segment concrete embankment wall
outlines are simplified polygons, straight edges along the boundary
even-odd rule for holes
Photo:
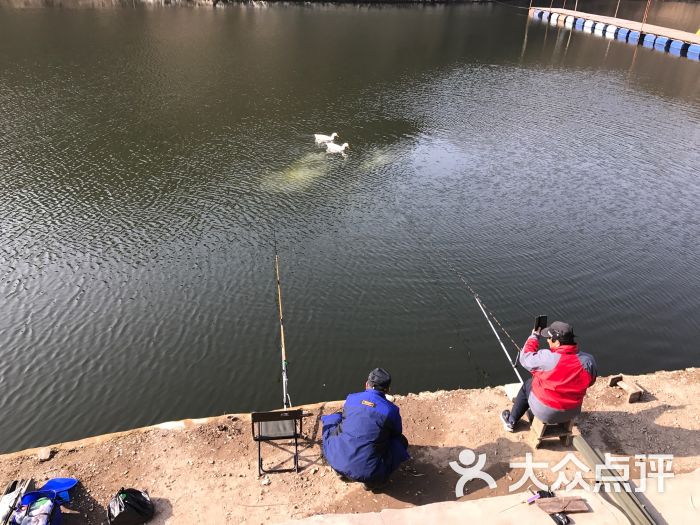
[[[245,422],[246,426],[250,424],[250,413],[233,413],[221,415],[172,421],[84,438],[83,439],[41,446],[7,453],[0,453],[0,460],[23,456],[33,456],[43,449],[48,448],[55,450],[69,450],[103,443],[121,437],[154,431],[176,432],[183,430],[190,430],[203,425],[216,425],[232,420]],[[637,376],[644,378],[650,383],[663,381],[669,384],[668,389],[680,377],[685,377],[689,374],[700,378],[700,367],[674,371],[660,371],[642,376]],[[410,393],[404,396],[398,395],[394,397],[398,400],[414,397],[428,399],[437,399],[451,392],[502,392],[498,395],[507,395],[510,385],[499,386],[468,390],[425,392],[418,394]],[[308,413],[338,410],[342,405],[344,400],[335,400],[295,406],[302,409]],[[615,389],[609,389],[604,386],[601,389],[617,399],[624,397]],[[608,384],[608,377],[599,377],[595,388]],[[700,416],[695,415],[695,421],[700,423]],[[481,408],[478,403],[473,409],[477,410]],[[700,447],[696,452],[700,456]]]

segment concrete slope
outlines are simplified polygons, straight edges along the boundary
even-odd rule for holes
[[[300,520],[287,521],[286,525],[314,524],[335,525],[422,525],[428,523],[438,523],[444,525],[465,523],[465,519],[477,523],[487,523],[491,525],[538,525],[551,522],[538,507],[522,503],[523,493],[468,501],[443,502],[421,506],[401,509],[386,509],[375,513],[319,515]],[[700,524],[700,468],[691,473],[678,475],[664,481],[664,492],[658,492],[656,479],[648,479],[647,490],[639,496],[659,524]],[[624,514],[608,501],[607,495],[582,490],[559,492],[559,496],[578,496],[585,499],[590,508],[590,512],[571,515],[577,525],[616,525],[629,523]]]
[[[522,493],[504,496],[467,501],[442,502],[423,506],[401,509],[387,509],[379,512],[362,514],[319,515],[304,519],[286,522],[286,525],[312,524],[337,525],[422,525],[430,523],[438,523],[442,525],[472,523],[482,523],[492,525],[540,525],[553,522],[536,506],[522,503],[524,497]],[[584,497],[592,512],[575,514],[576,525],[626,525],[628,521],[621,512],[603,499],[600,495],[576,489],[565,495]]]

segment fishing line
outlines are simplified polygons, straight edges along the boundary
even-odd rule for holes
[[[496,317],[492,311],[488,309],[481,299],[479,298],[479,301],[483,308],[508,338],[513,345],[517,351],[520,351],[520,346],[517,344],[509,333]],[[448,266],[459,278],[467,288],[474,297],[479,297],[479,295],[450,262],[443,256],[441,256],[442,259]]]
[[[517,363],[520,351],[520,347],[498,319],[484,304],[481,300],[478,294],[474,289],[458,271],[446,257],[438,253],[439,257],[462,282],[472,295],[477,303],[498,341],[520,383],[524,382],[517,368]],[[508,338],[516,349],[516,354],[515,358],[511,358],[497,331],[490,320],[492,319]],[[432,260],[431,256],[428,252],[427,257]],[[412,222],[410,217],[406,218]],[[425,243],[426,247],[429,244]]]
[[[476,371],[481,375],[486,385],[489,383],[489,375],[486,369],[482,368],[473,358],[470,350],[468,342],[461,330],[463,327],[462,320],[459,319],[452,308],[448,308],[448,314],[452,321],[456,333],[467,351],[467,356],[472,363]],[[442,296],[446,303],[449,303],[449,295],[445,286],[438,277],[436,265],[431,265],[431,271],[434,281],[440,289]],[[432,260],[429,254],[428,258]]]
[[[517,362],[520,352],[520,347],[517,345],[512,337],[490,310],[488,310],[480,298],[478,294],[473,288],[447,259],[442,256],[441,257],[448,266],[459,278],[472,294],[498,341],[508,359],[509,363],[521,384],[524,382],[517,368]],[[511,357],[506,349],[497,331],[493,325],[491,319],[494,321],[513,344],[517,350],[516,356],[511,361]]]
[[[531,8],[529,7],[517,6],[510,3],[504,2],[497,0],[491,0],[492,3],[495,3],[503,5],[509,7],[517,9],[525,10],[529,10]]]

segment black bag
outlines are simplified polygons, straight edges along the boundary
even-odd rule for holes
[[[154,506],[147,492],[131,488],[121,488],[111,500],[107,509],[107,516],[109,524],[118,525],[142,525],[151,519],[154,515],[155,511]]]

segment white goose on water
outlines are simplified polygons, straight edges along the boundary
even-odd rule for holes
[[[343,153],[344,155],[344,149],[349,148],[349,144],[345,143],[341,145],[336,144],[332,142],[328,142],[324,145],[326,145],[327,151],[329,153]]]
[[[334,132],[330,135],[318,134],[314,134],[316,144],[322,144],[332,142],[339,135],[335,132]]]

